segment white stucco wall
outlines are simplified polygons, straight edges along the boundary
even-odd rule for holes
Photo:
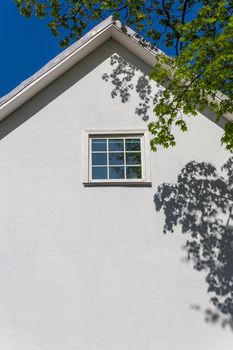
[[[177,146],[170,150],[163,150],[151,155],[152,188],[106,187],[83,187],[82,182],[82,158],[83,150],[82,133],[84,129],[132,129],[146,127],[146,123],[134,112],[139,101],[136,93],[132,91],[129,103],[122,103],[119,98],[111,98],[112,84],[101,79],[104,72],[111,72],[110,55],[117,53],[144,71],[149,68],[115,43],[111,40],[30,101],[2,123],[0,133],[0,318],[0,349],[7,350],[205,350],[232,350],[233,338],[230,330],[205,322],[204,312],[210,305],[203,274],[192,269],[192,265],[184,262],[185,252],[180,248],[186,239],[178,233],[174,235],[163,235],[162,230],[164,219],[163,214],[155,211],[153,199],[157,186],[164,182],[174,182],[182,167],[191,160],[210,161],[219,167],[229,156],[218,144],[223,130],[202,116],[189,121],[189,133],[177,136]],[[191,305],[200,305],[201,311],[194,310]],[[135,80],[142,73],[135,70]]]

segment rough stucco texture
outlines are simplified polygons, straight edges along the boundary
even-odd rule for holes
[[[0,282],[0,349],[9,350],[205,350],[232,350],[233,338],[229,329],[224,329],[218,324],[214,325],[205,321],[204,311],[211,307],[204,274],[193,270],[192,264],[184,262],[186,254],[182,247],[186,240],[178,231],[173,235],[163,235],[162,230],[164,219],[163,214],[155,211],[153,197],[158,185],[165,182],[175,182],[179,171],[189,160],[208,161],[219,167],[227,158],[227,154],[219,145],[222,130],[205,117],[199,116],[194,120],[189,120],[189,133],[177,136],[177,146],[170,150],[163,150],[151,155],[152,188],[106,187],[84,187],[82,183],[83,130],[96,128],[103,129],[137,129],[146,128],[146,122],[134,110],[142,100],[134,88],[139,77],[150,69],[113,41],[109,41],[5,120],[1,125],[0,138]],[[133,88],[128,102],[123,103],[120,97],[111,97],[113,84],[102,79],[103,74],[112,72],[111,57],[115,54],[129,62],[124,66],[133,72]],[[200,310],[194,310],[193,305],[199,305]]]

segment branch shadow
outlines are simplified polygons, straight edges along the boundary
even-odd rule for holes
[[[172,184],[168,183],[161,184],[155,193],[154,200],[156,211],[163,211],[165,216],[164,233],[173,233],[176,226],[180,226],[183,234],[189,234],[189,238],[186,243],[187,258],[192,261],[194,268],[199,271],[205,270],[206,274],[207,291],[210,295],[210,299],[215,311],[209,308],[204,310],[206,322],[214,324],[219,323],[224,327],[229,326],[233,332],[233,228],[232,224],[233,214],[233,156],[223,165],[219,174],[215,166],[206,162],[199,163],[194,161],[187,163],[178,176],[177,183]],[[200,307],[196,306],[191,308],[201,311]]]
[[[229,316],[228,317],[224,315],[216,308],[201,308],[201,306],[194,304],[193,304],[189,307],[193,310],[198,312],[202,312],[204,314],[204,318],[205,322],[206,322],[213,325],[220,325],[222,328],[227,329],[227,328],[231,330],[233,333],[233,318]]]
[[[113,88],[111,92],[111,97],[120,99],[122,103],[129,102],[132,92],[136,92],[137,96],[138,104],[135,109],[135,114],[140,117],[141,117],[143,121],[148,121],[150,116],[150,111],[153,106],[157,103],[162,94],[161,89],[157,92],[153,94],[153,90],[151,82],[149,76],[145,72],[141,72],[140,69],[118,54],[113,54],[110,59],[110,64],[112,68],[112,72],[110,74],[106,73],[102,74],[102,79],[107,82],[111,82]]]

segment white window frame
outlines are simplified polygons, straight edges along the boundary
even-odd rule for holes
[[[151,186],[150,152],[149,132],[145,129],[135,130],[101,130],[99,129],[95,130],[84,130],[84,136],[83,169],[83,181],[82,181],[85,186]],[[99,138],[103,137],[104,138],[141,138],[141,160],[142,178],[138,179],[92,179],[91,174],[91,150],[90,145],[91,139],[96,137]]]

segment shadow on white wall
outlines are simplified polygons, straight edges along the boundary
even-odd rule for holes
[[[207,290],[211,297],[211,301],[216,310],[204,309],[206,322],[219,323],[224,327],[228,326],[233,330],[233,228],[232,224],[233,216],[233,156],[221,168],[221,174],[219,174],[215,166],[206,162],[199,163],[194,161],[187,163],[178,176],[177,184],[165,183],[159,186],[155,195],[154,200],[156,211],[163,210],[165,218],[164,229],[165,234],[168,232],[173,233],[176,226],[180,226],[183,234],[190,234],[186,244],[187,258],[192,261],[195,269],[199,271],[206,270],[206,281],[208,286]],[[200,306],[192,305],[192,309],[201,310]]]

